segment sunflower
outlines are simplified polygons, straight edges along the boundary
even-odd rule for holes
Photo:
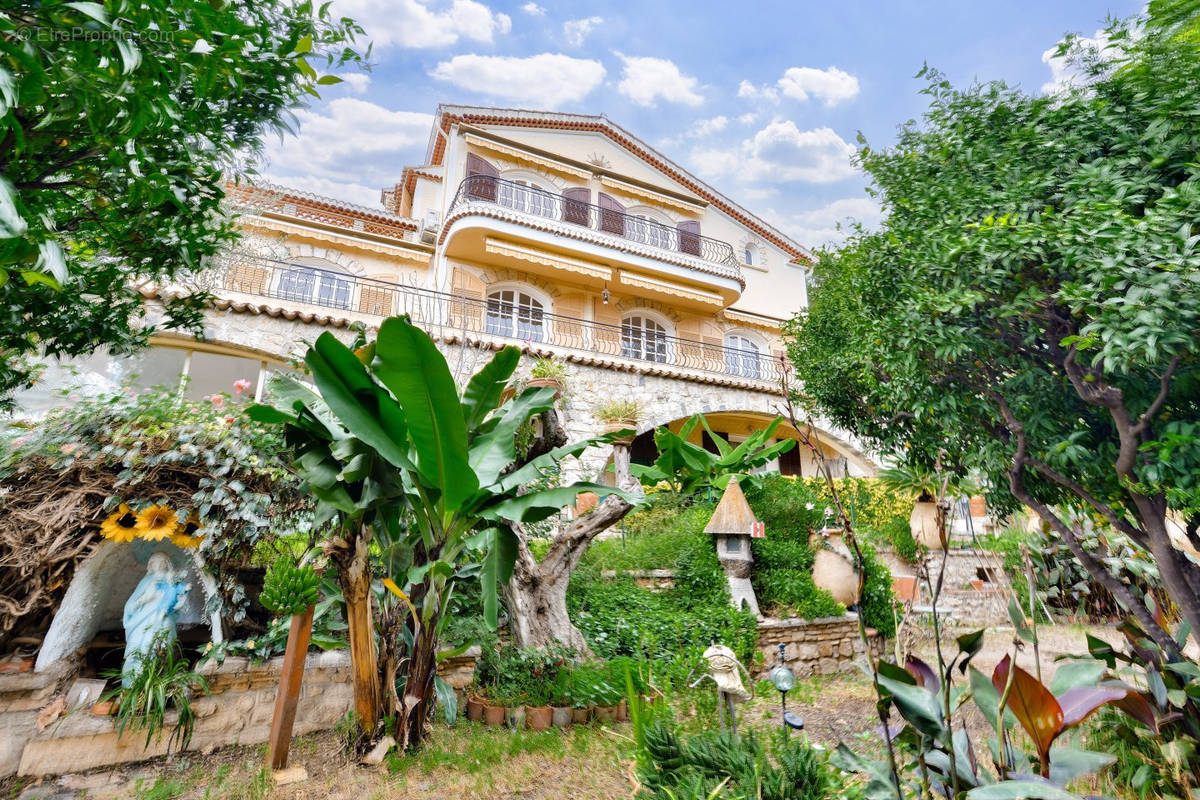
[[[180,525],[175,512],[165,505],[155,505],[144,508],[137,514],[137,529],[139,537],[151,541],[160,541],[172,537],[179,531]]]
[[[103,536],[107,539],[118,542],[131,542],[137,534],[137,517],[126,503],[121,503],[118,509],[114,512],[101,523],[100,530]]]
[[[201,524],[198,515],[192,511],[181,532],[176,533],[171,536],[171,542],[177,546],[185,549],[198,547],[203,540],[203,535],[196,535]]]

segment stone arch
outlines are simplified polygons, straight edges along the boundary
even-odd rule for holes
[[[104,540],[76,571],[46,634],[35,665],[35,672],[44,671],[88,644],[102,630],[120,630],[123,608],[134,588],[144,575],[149,557],[156,552],[166,552],[176,570],[186,570],[191,591],[177,621],[180,627],[200,625],[209,627],[213,642],[223,641],[220,613],[205,611],[206,599],[216,594],[217,585],[193,551],[186,551],[169,542],[150,542],[138,539],[128,544]]]
[[[670,328],[674,329],[683,317],[679,312],[672,308],[656,301],[639,298],[627,297],[615,303],[616,306],[624,316],[639,310],[645,310],[663,318],[670,323]]]
[[[535,288],[551,299],[558,297],[562,291],[560,287],[539,276],[508,269],[499,268],[478,270],[486,285],[488,291],[499,285],[521,285]]]
[[[328,262],[338,269],[335,270],[358,276],[365,276],[365,270],[358,261],[342,250],[303,243],[288,243],[286,247],[290,259],[305,266],[321,267],[320,263],[303,263],[303,261],[314,260]]]

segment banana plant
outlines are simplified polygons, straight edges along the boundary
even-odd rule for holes
[[[482,568],[475,570],[483,584],[484,612],[489,625],[496,625],[498,588],[510,578],[517,547],[510,523],[549,519],[583,492],[625,495],[615,488],[586,482],[525,491],[546,468],[612,437],[587,440],[559,447],[525,464],[517,464],[516,433],[525,422],[554,408],[554,389],[534,387],[501,402],[521,355],[516,347],[503,348],[459,392],[445,359],[429,336],[403,316],[384,320],[375,341],[353,351],[329,333],[322,334],[304,357],[317,391],[292,378],[281,378],[272,386],[271,405],[256,405],[248,411],[256,420],[283,425],[294,467],[318,501],[318,518],[336,531],[325,544],[344,591],[355,682],[355,708],[364,729],[372,734],[384,710],[396,720],[396,738],[401,748],[418,746],[434,693],[438,631],[455,582],[475,555],[483,553]],[[406,624],[404,673],[381,688],[372,621],[372,540],[389,563],[388,588],[410,611]],[[402,698],[393,688],[403,684]]]
[[[731,478],[738,477],[744,486],[757,484],[760,480],[752,471],[766,464],[796,446],[795,440],[787,439],[771,444],[766,444],[782,422],[782,417],[777,417],[765,428],[751,433],[746,440],[735,446],[712,430],[704,415],[697,414],[687,420],[677,434],[664,427],[657,428],[654,439],[659,455],[652,465],[631,465],[631,472],[644,483],[652,485],[664,481],[685,495],[709,487],[724,489]],[[698,426],[702,426],[719,452],[714,453],[688,440]]]

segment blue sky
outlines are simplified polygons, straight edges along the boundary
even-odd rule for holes
[[[848,215],[871,223],[879,217],[848,157],[860,130],[874,148],[892,143],[898,124],[921,114],[925,105],[914,75],[926,61],[958,85],[997,79],[1040,93],[1062,78],[1063,65],[1050,62],[1045,54],[1067,31],[1093,36],[1109,14],[1122,17],[1139,11],[1141,0],[1015,0],[1006,4],[967,0],[861,0],[717,3],[610,0],[604,3],[461,0],[334,0],[333,11],[358,19],[375,45],[372,70],[325,90],[321,100],[298,114],[299,137],[270,141],[265,175],[278,182],[376,207],[380,188],[395,183],[403,166],[422,162],[434,109],[441,102],[603,113],[809,247],[837,240],[836,222]]]

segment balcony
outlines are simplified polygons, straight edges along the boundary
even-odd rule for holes
[[[314,267],[246,255],[231,260],[209,275],[208,288],[213,294],[230,299],[271,298],[284,301],[288,310],[318,311],[323,308],[344,312],[344,316],[369,322],[396,315],[406,315],[432,335],[443,338],[511,344],[562,356],[573,354],[599,357],[619,368],[640,366],[662,374],[677,372],[697,372],[743,382],[779,387],[782,365],[779,359],[751,350],[680,338],[626,325],[611,325],[491,300],[481,300],[319,269]]]
[[[612,248],[646,260],[630,263],[640,270],[667,273],[684,280],[721,289],[728,303],[739,294],[745,284],[732,244],[693,232],[678,229],[633,215],[567,197],[512,181],[484,175],[466,177],[460,184],[448,213],[442,235],[446,241],[455,222],[474,215],[515,222],[526,236],[538,230],[555,235],[557,246],[564,246],[563,237],[602,246],[608,251],[593,258],[612,262]],[[469,251],[456,253],[449,247],[449,254],[470,257]],[[667,265],[684,269],[671,269]]]

